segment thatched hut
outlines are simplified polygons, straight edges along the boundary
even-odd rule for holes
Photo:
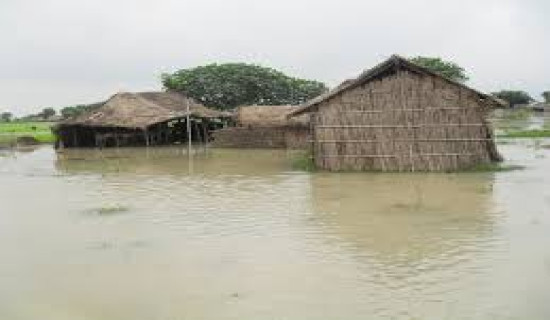
[[[71,119],[66,120],[58,124],[54,129],[57,136],[59,145],[65,147],[97,147],[161,145],[188,141],[187,126],[187,107],[189,107],[189,112],[191,135],[193,141],[205,143],[210,141],[211,132],[215,129],[224,126],[230,115],[226,113],[210,109],[181,94],[174,92],[143,92],[139,93],[117,93],[99,106],[90,111]]]
[[[286,105],[278,106],[259,106],[245,106],[237,108],[234,115],[236,127],[229,127],[215,132],[214,137],[214,145],[218,147],[245,148],[287,148],[294,149],[307,147],[309,134],[309,116],[305,115],[289,119],[287,116],[292,112],[298,110],[298,106],[290,106]]]
[[[499,101],[488,95],[443,77],[427,69],[414,64],[402,57],[393,57],[331,91],[308,102],[298,110],[291,113],[290,117],[312,113],[312,151],[315,164],[318,168],[330,170],[420,171],[444,171],[464,169],[501,160],[493,139],[493,133],[486,120],[486,115],[492,108],[500,105]]]

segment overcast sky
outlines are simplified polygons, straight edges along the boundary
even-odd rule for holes
[[[352,77],[395,53],[407,56],[421,55],[438,56],[455,61],[467,70],[471,78],[469,84],[482,90],[489,91],[505,88],[523,89],[539,98],[541,92],[550,88],[550,0],[333,0],[275,0],[271,1],[247,0],[0,0],[0,111],[9,110],[19,115],[37,111],[46,106],[56,107],[100,101],[119,91],[160,90],[160,73],[213,62],[241,61],[274,67],[294,76],[321,80],[332,86],[347,78]]]

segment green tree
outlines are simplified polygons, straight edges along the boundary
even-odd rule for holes
[[[102,106],[104,102],[100,102],[98,103],[82,105],[68,106],[61,109],[60,112],[61,116],[65,119],[66,119],[78,116],[82,114],[83,113],[91,111],[96,109]]]
[[[48,107],[49,108],[44,108],[40,114],[44,119],[48,119],[55,115],[56,113],[55,109]]]
[[[502,90],[498,92],[494,92],[493,95],[503,100],[507,101],[512,108],[517,105],[523,104],[527,104],[535,100],[527,93],[523,91],[515,90]]]
[[[230,109],[243,105],[282,105],[289,104],[294,105],[302,103],[321,94],[327,90],[326,86],[321,82],[290,77],[276,70],[255,65],[240,63],[229,63],[225,64],[213,64],[180,70],[172,74],[162,74],[162,83],[166,89],[182,92],[207,106],[220,109]]]
[[[10,112],[2,112],[0,115],[0,119],[5,122],[10,122],[12,120],[13,116],[14,115]]]
[[[546,91],[542,93],[543,98],[544,98],[546,103],[550,103],[550,91]]]
[[[408,59],[412,62],[416,64],[426,68],[447,78],[459,82],[465,82],[469,80],[469,78],[463,68],[457,64],[451,61],[446,61],[438,57],[430,57],[418,56]]]
[[[78,111],[76,107],[70,106],[69,107],[65,107],[60,110],[60,113],[63,118],[66,119],[76,116],[78,113]]]

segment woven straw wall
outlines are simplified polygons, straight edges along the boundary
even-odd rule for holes
[[[257,148],[306,149],[308,145],[309,135],[309,129],[306,127],[232,127],[213,131],[213,146],[225,148]]]
[[[400,71],[395,74],[346,91],[321,104],[318,111],[313,117],[313,154],[317,167],[330,170],[430,171],[444,171],[464,169],[478,164],[491,162],[493,158],[491,151],[494,146],[490,129],[486,124],[484,105],[474,93],[433,76],[422,76],[405,71]]]

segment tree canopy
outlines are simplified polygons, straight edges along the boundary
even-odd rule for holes
[[[526,92],[518,90],[503,90],[498,92],[494,92],[493,95],[508,102],[511,107],[522,104],[527,104],[535,100]]]
[[[546,91],[542,93],[542,97],[544,98],[546,103],[550,103],[550,91]]]
[[[12,120],[13,116],[14,115],[10,112],[2,112],[0,115],[0,119],[5,122],[10,122]]]
[[[50,107],[46,108],[45,108],[38,114],[44,118],[44,119],[48,119],[56,114],[56,110]]]
[[[105,103],[103,102],[97,102],[99,103],[87,104],[82,104],[71,106],[63,107],[60,111],[61,116],[65,119],[66,119],[78,116],[83,113],[91,111],[96,109],[100,107]]]
[[[179,70],[172,74],[162,74],[162,85],[167,89],[181,92],[209,107],[220,109],[230,109],[243,105],[293,105],[300,104],[325,92],[327,88],[322,82],[291,77],[275,69],[242,63],[227,63],[225,64],[214,64]]]
[[[418,56],[408,59],[412,62],[416,64],[426,68],[447,78],[459,82],[465,82],[469,80],[469,78],[463,68],[457,64],[451,61],[446,61],[438,57],[430,57]]]
[[[75,106],[70,106],[62,108],[60,111],[61,116],[65,119],[66,119],[77,116],[89,110],[89,108],[85,105],[77,105]]]

